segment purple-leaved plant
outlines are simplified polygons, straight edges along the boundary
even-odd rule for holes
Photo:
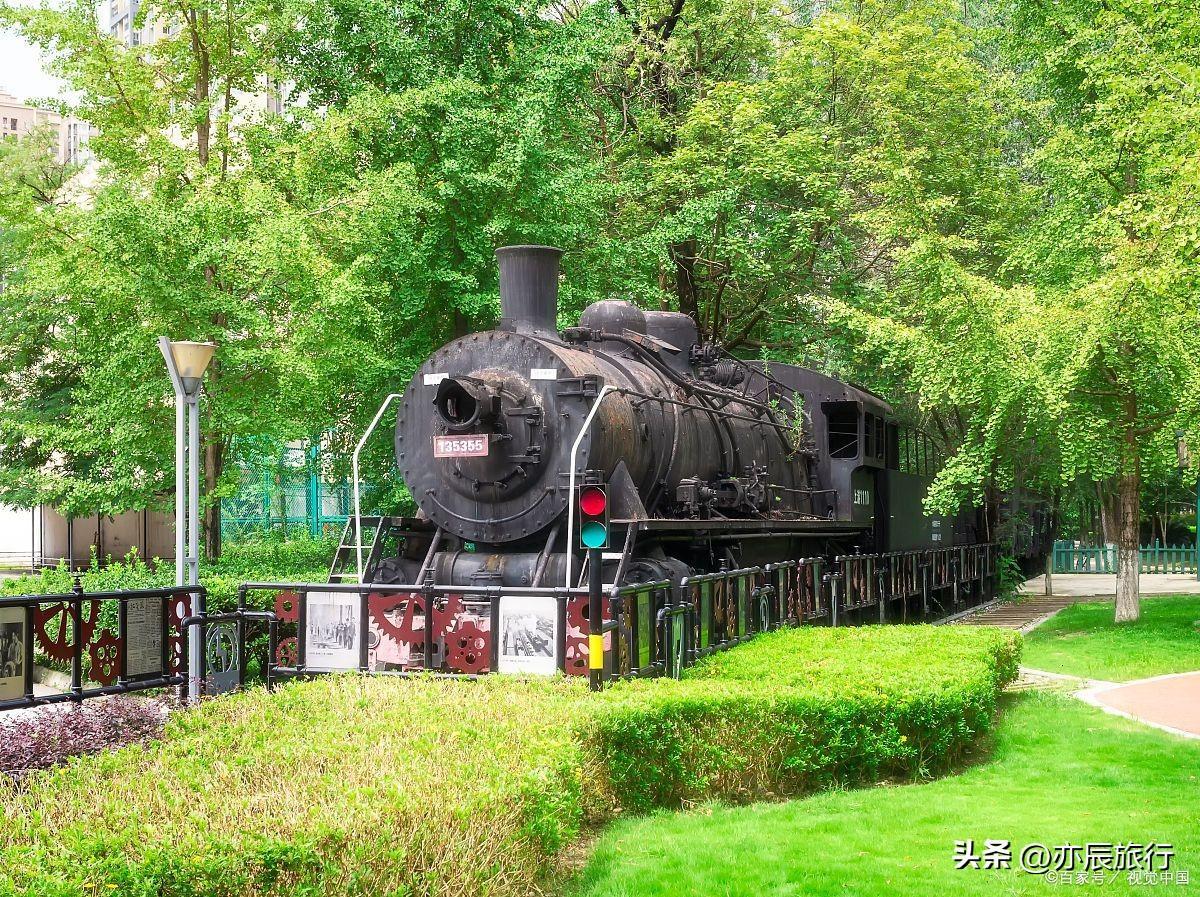
[[[52,705],[29,711],[18,711],[0,715],[0,774],[16,779],[29,772],[58,765],[73,757],[155,739],[162,734],[168,710],[165,703],[135,697],[113,696],[77,704]]]

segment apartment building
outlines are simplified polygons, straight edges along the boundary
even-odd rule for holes
[[[151,7],[142,0],[105,0],[101,8],[107,8],[109,33],[129,47],[151,46],[162,38],[177,35],[182,27],[177,16],[147,13],[139,23],[138,16],[143,7]],[[238,113],[235,117],[235,127],[240,119],[264,113],[279,114],[282,110],[286,89],[263,79],[254,93],[234,92],[238,107]]]
[[[111,35],[131,47],[152,44],[162,37],[177,34],[181,24],[167,17],[157,16],[147,16],[145,21],[138,27],[137,16],[143,4],[140,0],[107,0],[109,29]]]
[[[12,95],[0,90],[0,139],[17,140],[24,138],[39,128],[49,127],[56,136],[54,151],[59,163],[78,164],[86,161],[86,147],[90,134],[90,125],[73,117],[64,117],[55,112],[25,104]]]

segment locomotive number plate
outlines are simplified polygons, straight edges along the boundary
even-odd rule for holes
[[[480,457],[487,456],[489,452],[489,441],[487,435],[467,436],[452,436],[434,435],[433,440],[434,456],[438,458],[467,457]]]

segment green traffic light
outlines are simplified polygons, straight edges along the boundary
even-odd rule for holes
[[[607,538],[607,531],[605,526],[601,523],[597,521],[590,521],[583,524],[580,531],[580,539],[584,546],[588,548],[602,548],[606,544]]]

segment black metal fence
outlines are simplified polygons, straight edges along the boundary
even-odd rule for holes
[[[419,672],[473,677],[495,671],[587,675],[590,663],[587,589],[394,585],[250,583],[239,594],[240,609],[272,602],[266,670],[269,681],[347,669],[400,676]],[[688,577],[676,586],[664,580],[612,589],[604,596],[604,678],[675,675],[699,658],[780,626],[905,622],[952,614],[995,597],[998,551],[995,545],[973,545],[927,551],[805,559]]]
[[[187,677],[187,651],[185,640],[187,618],[203,613],[206,592],[201,586],[85,593],[77,581],[74,589],[66,594],[0,597],[0,711],[81,700],[98,696],[185,686]],[[67,677],[65,686],[37,683],[38,663],[60,671],[56,679]]]
[[[587,589],[301,583],[250,583],[240,586],[236,611],[207,614],[205,589],[190,587],[85,594],[78,586],[70,594],[0,598],[0,711],[111,694],[187,686],[190,629],[199,628],[198,684],[205,693],[218,693],[245,685],[253,658],[269,688],[281,680],[343,670],[403,676],[419,673],[471,677],[497,672],[587,675],[590,669]],[[603,598],[603,678],[675,676],[702,657],[781,626],[895,623],[948,615],[990,599],[997,592],[997,546],[973,545],[925,551],[803,559],[689,577],[678,584],[653,582],[611,589]],[[70,686],[48,695],[35,687],[35,659],[69,668]]]

